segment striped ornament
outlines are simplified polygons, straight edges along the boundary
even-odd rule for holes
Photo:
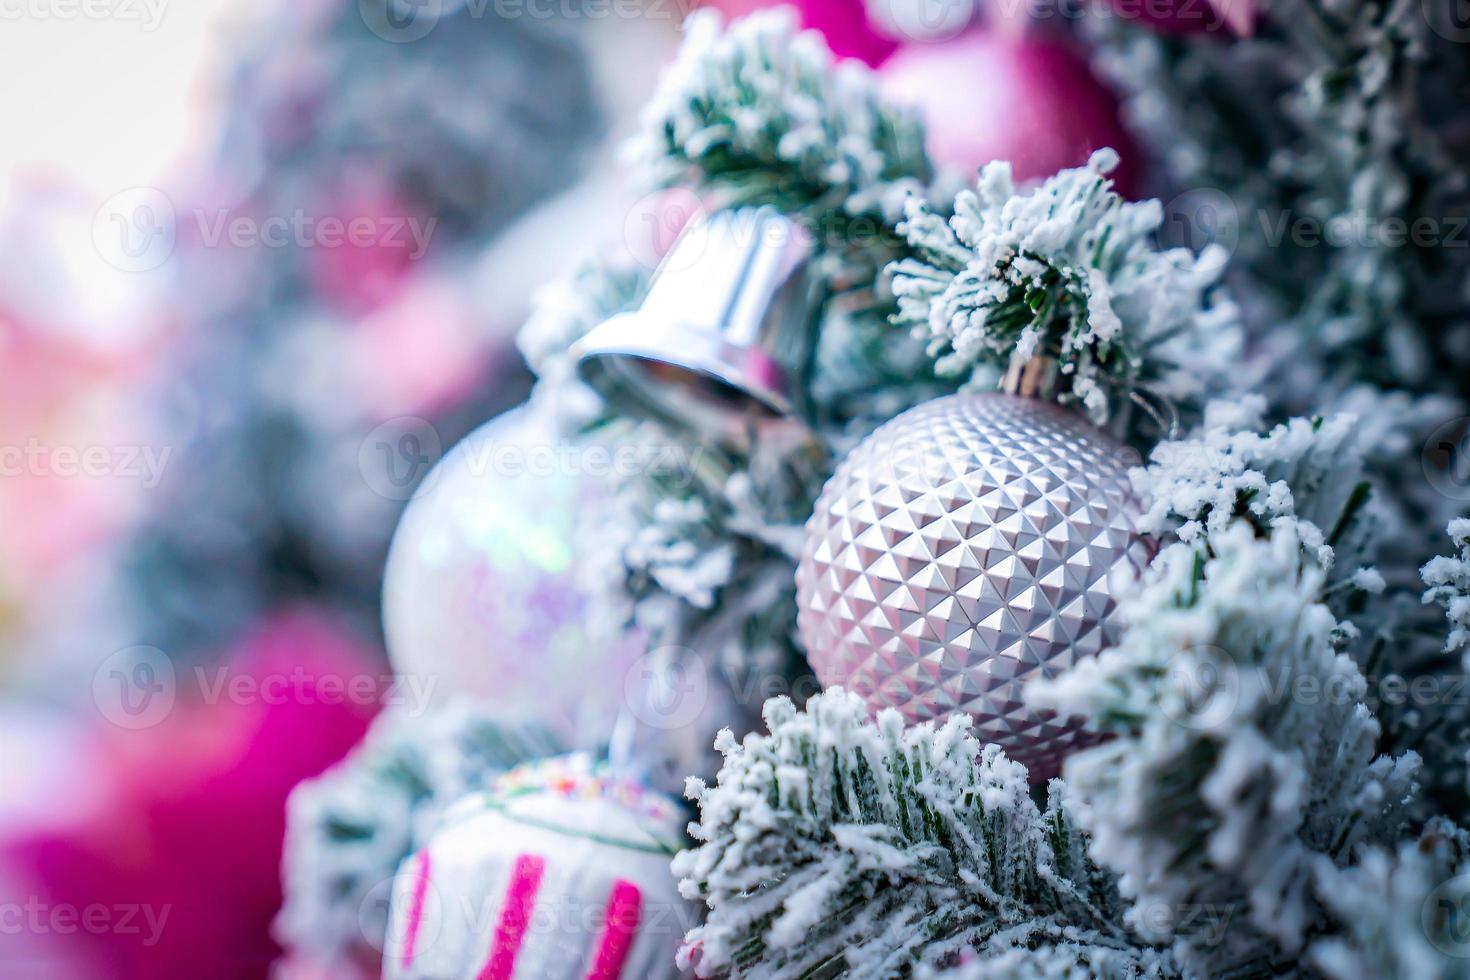
[[[660,980],[680,976],[673,959],[685,932],[697,923],[697,908],[680,898],[668,863],[681,841],[682,812],[673,802],[637,786],[597,776],[582,757],[565,757],[510,773],[491,794],[478,795],[458,804],[426,848],[406,861],[393,886],[391,922],[384,960],[384,978],[403,980]]]

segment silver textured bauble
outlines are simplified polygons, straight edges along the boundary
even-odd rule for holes
[[[797,576],[800,632],[818,680],[856,692],[875,710],[894,706],[911,724],[964,711],[974,718],[978,738],[999,744],[1011,758],[1028,766],[1034,782],[1056,774],[1064,757],[1094,738],[1080,723],[1024,706],[1021,689],[1034,677],[1051,677],[1109,645],[1117,636],[1113,574],[1121,569],[1136,576],[1149,552],[1135,530],[1138,511],[1126,474],[1137,455],[1072,411],[1042,400],[995,393],[954,395],[926,403],[890,421],[852,450],[824,489],[809,523]]]

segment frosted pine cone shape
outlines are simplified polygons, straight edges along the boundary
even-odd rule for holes
[[[968,712],[981,739],[997,743],[1039,781],[1056,774],[1067,754],[1095,739],[1079,723],[1024,706],[1021,689],[1033,678],[1054,676],[1116,641],[1114,573],[1139,574],[1148,551],[1135,529],[1139,510],[1126,477],[1134,453],[1068,409],[1043,401],[998,393],[954,395],[926,403],[888,422],[853,450],[826,485],[809,522],[797,576],[800,630],[811,666],[824,686],[842,686],[863,696],[873,711],[894,706],[910,724]]]

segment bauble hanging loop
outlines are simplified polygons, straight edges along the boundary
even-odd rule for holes
[[[810,236],[798,224],[771,208],[723,210],[686,228],[656,271],[646,297],[638,310],[613,317],[589,332],[574,348],[582,378],[626,411],[722,435],[743,427],[753,419],[791,415],[797,408],[795,394],[810,351],[809,339],[813,306],[809,261],[812,251]]]

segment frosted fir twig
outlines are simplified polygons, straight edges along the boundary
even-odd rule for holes
[[[948,220],[918,199],[910,200],[900,229],[915,255],[890,267],[899,308],[893,322],[908,326],[927,341],[941,374],[961,375],[1004,366],[1015,356],[1052,355],[1070,378],[1070,398],[1080,402],[1095,420],[1104,421],[1116,406],[1109,397],[1151,382],[1165,398],[1190,402],[1221,388],[1221,377],[1239,349],[1238,311],[1215,287],[1226,256],[1214,247],[1197,256],[1183,249],[1160,251],[1151,241],[1163,217],[1158,201],[1128,203],[1113,191],[1107,175],[1117,164],[1117,153],[1101,149],[1083,168],[1061,171],[1030,192],[1016,190],[1008,163],[991,163],[982,170],[976,190],[959,193]]]
[[[1146,534],[1168,534],[1201,547],[1237,520],[1246,520],[1263,536],[1287,528],[1324,569],[1334,566],[1334,543],[1351,533],[1369,499],[1369,485],[1363,478],[1363,458],[1353,442],[1358,420],[1344,413],[1325,419],[1292,418],[1264,432],[1265,399],[1248,395],[1235,403],[1215,402],[1208,405],[1200,432],[1190,438],[1160,443],[1151,451],[1149,464],[1130,472],[1135,491],[1146,506],[1138,527]],[[1359,576],[1368,585],[1371,575]]]
[[[1132,954],[1138,943],[1120,923],[1114,883],[1084,857],[1085,841],[1055,795],[1044,812],[1032,801],[1024,769],[970,734],[968,718],[907,729],[891,710],[870,722],[861,699],[838,689],[814,696],[800,712],[785,698],[772,699],[764,709],[769,735],[751,734],[739,744],[727,730],[716,745],[726,757],[715,786],[691,779],[688,794],[699,804],[700,818],[690,829],[699,845],[674,859],[683,894],[708,904],[708,921],[689,933],[682,960],[706,977],[779,978],[803,976],[896,977],[971,949],[986,957],[1013,948],[1062,942]]]
[[[1214,36],[1170,37],[1118,18],[1087,17],[1082,24],[1094,42],[1094,64],[1124,96],[1124,113],[1180,192],[1175,227],[1234,246],[1232,287],[1251,314],[1253,333],[1291,354],[1276,359],[1273,395],[1292,410],[1315,409],[1329,396],[1322,391],[1355,379],[1386,385],[1464,391],[1465,366],[1470,362],[1470,297],[1464,290],[1470,253],[1463,245],[1470,172],[1462,141],[1470,110],[1454,93],[1462,90],[1468,67],[1451,5],[1400,0],[1272,0],[1254,38],[1222,43]],[[1408,240],[1415,225],[1431,238],[1430,248]]]
[[[1127,628],[1118,646],[1052,680],[1034,682],[1027,691],[1028,702],[1082,717],[1116,738],[1070,758],[1063,773],[1078,799],[1078,821],[1092,834],[1092,858],[1119,875],[1123,891],[1135,901],[1130,920],[1149,939],[1175,942],[1175,952],[1187,972],[1213,976],[1260,969],[1300,954],[1308,941],[1329,927],[1311,884],[1319,862],[1346,865],[1361,845],[1393,843],[1401,830],[1414,795],[1418,756],[1375,757],[1379,726],[1363,703],[1367,684],[1350,658],[1333,648],[1339,625],[1321,599],[1322,573],[1287,528],[1264,540],[1242,522],[1213,537],[1212,555],[1178,543],[1164,550],[1119,607]]]
[[[873,222],[869,233],[890,234],[907,194],[922,189],[932,177],[920,119],[913,111],[883,104],[871,71],[853,60],[835,63],[819,33],[798,30],[793,10],[784,8],[754,13],[727,26],[714,10],[697,11],[685,23],[685,40],[676,61],[666,71],[642,118],[641,134],[628,146],[628,156],[662,184],[692,183],[713,189],[733,203],[770,204],[784,211],[837,222],[829,231],[840,236],[851,219],[866,218]]]
[[[1167,953],[1152,947],[1127,950],[1061,943],[1037,948],[1015,948],[985,959],[978,959],[947,970],[918,973],[919,980],[1162,980],[1179,976],[1177,969]]]
[[[1470,944],[1466,941],[1463,916],[1470,899],[1470,835],[1442,819],[1434,819],[1418,838],[1391,851],[1369,850],[1355,866],[1344,868],[1320,864],[1315,888],[1341,931],[1314,943],[1305,960],[1332,980],[1379,980],[1390,977],[1413,977],[1417,980],[1467,980],[1470,976]]]
[[[1421,574],[1426,590],[1422,596],[1425,603],[1438,603],[1445,608],[1449,629],[1444,651],[1450,653],[1461,652],[1464,656],[1466,669],[1470,671],[1470,518],[1461,518],[1451,522],[1446,530],[1459,550],[1458,556],[1437,556],[1423,566]]]
[[[1332,414],[1347,413],[1358,419],[1351,445],[1353,454],[1362,458],[1366,475],[1372,484],[1375,529],[1372,538],[1375,565],[1384,571],[1392,588],[1408,591],[1420,585],[1419,570],[1425,558],[1425,543],[1434,539],[1449,521],[1459,515],[1459,502],[1435,489],[1424,477],[1421,453],[1426,434],[1447,420],[1468,414],[1466,405],[1457,399],[1439,395],[1421,395],[1406,391],[1387,391],[1362,382],[1332,396],[1327,406]]]
[[[488,788],[498,775],[520,763],[563,751],[553,736],[536,728],[498,724],[488,706],[460,700],[425,713],[388,710],[377,718],[364,741],[349,757],[326,773],[297,786],[288,800],[286,845],[283,866],[284,903],[273,929],[284,946],[330,959],[363,946],[381,950],[387,924],[387,909],[367,898],[392,878],[405,858],[427,842],[444,810],[468,793]]]
[[[712,456],[706,446],[684,442],[655,424],[622,417],[577,378],[570,348],[588,331],[611,316],[634,309],[648,287],[647,268],[597,255],[586,259],[537,294],[532,314],[516,340],[539,380],[531,397],[570,431],[617,430],[621,445],[645,445],[658,465],[642,467],[620,479],[612,506],[587,510],[580,532],[586,544],[581,577],[592,599],[587,615],[600,631],[619,631],[635,626],[645,631],[652,644],[697,648],[730,674],[781,672],[800,659],[790,639],[794,632],[793,559],[772,542],[800,525],[796,516],[779,517],[780,501],[790,497],[800,502],[815,493],[815,485],[799,492],[777,478],[761,480],[758,493],[778,501],[769,506],[749,489],[760,473],[748,457],[734,473],[727,459],[714,480],[700,478]],[[739,620],[742,630],[728,628]]]
[[[594,586],[596,614],[638,626],[655,646],[672,645],[697,650],[725,679],[737,685],[766,683],[775,675],[793,681],[809,672],[794,641],[796,606],[794,572],[806,518],[830,464],[825,458],[811,458],[809,443],[790,444],[799,432],[771,433],[746,455],[725,460],[698,443],[681,447],[687,454],[668,480],[651,471],[637,473],[619,483],[614,507],[585,529],[595,566],[585,581]],[[664,443],[672,437],[644,426],[628,428],[629,437]],[[761,698],[743,698],[753,719]]]

